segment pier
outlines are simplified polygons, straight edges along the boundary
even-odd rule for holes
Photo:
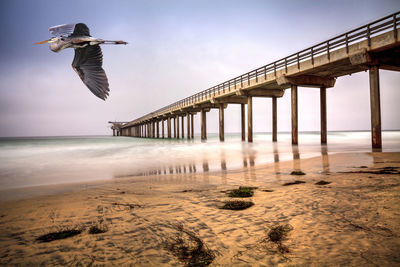
[[[369,71],[371,130],[371,138],[372,148],[382,148],[381,125],[380,90],[379,69],[400,71],[400,11],[363,26],[357,28],[328,40],[246,73],[190,96],[129,122],[122,123],[112,122],[113,135],[117,135],[150,138],[194,138],[194,115],[200,114],[201,140],[207,140],[207,113],[212,109],[219,109],[219,135],[220,141],[224,141],[224,110],[231,104],[241,105],[241,138],[245,142],[247,129],[247,142],[253,142],[253,109],[252,105],[254,97],[270,98],[272,102],[272,141],[276,142],[278,138],[277,119],[277,111],[278,99],[282,97],[287,89],[291,91],[291,126],[292,144],[298,144],[298,96],[301,92],[301,87],[314,87],[320,90],[320,110],[321,144],[327,143],[327,117],[326,90],[334,86],[337,78],[354,73],[364,71]],[[247,128],[245,113],[247,108]]]

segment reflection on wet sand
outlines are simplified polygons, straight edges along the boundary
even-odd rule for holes
[[[330,172],[329,163],[328,149],[326,145],[322,145],[321,147],[322,163],[322,173],[327,174]]]
[[[221,182],[226,184],[228,171],[241,168],[234,164],[234,163],[238,161],[238,157],[227,157],[226,152],[221,148],[219,155],[219,164],[207,154],[203,154],[200,162],[193,161],[187,162],[184,161],[174,164],[165,165],[155,169],[148,169],[141,172],[128,175],[119,175],[114,178],[117,178],[139,176],[145,176],[169,174],[189,174],[196,173],[199,167],[204,176],[204,181],[208,183],[209,175],[210,171],[220,171]],[[241,160],[243,168],[243,177],[244,181],[256,181],[257,179],[255,168],[257,156],[257,151],[248,146],[242,145]],[[281,176],[280,162],[282,157],[287,160],[288,156],[288,153],[282,152],[279,151],[277,143],[273,143],[271,157],[265,163],[273,162],[275,178],[279,180]],[[329,174],[330,170],[328,152],[328,148],[325,144],[320,147],[321,155],[321,173]],[[301,171],[301,164],[300,149],[298,145],[291,145],[291,155],[289,154],[293,159],[293,171]],[[233,167],[229,168],[229,161]],[[258,164],[264,163],[263,161]]]
[[[280,177],[280,165],[279,154],[278,147],[276,143],[273,143],[273,147],[274,163],[274,171],[277,179],[281,178]]]
[[[296,171],[301,171],[301,167],[300,158],[299,148],[298,145],[292,145],[293,161],[293,170]]]

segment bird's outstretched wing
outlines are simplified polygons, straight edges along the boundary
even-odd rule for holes
[[[91,36],[90,33],[89,29],[86,24],[82,23],[76,23],[75,26],[74,30],[71,36]]]
[[[73,69],[75,70],[83,82],[90,90],[94,94],[101,99],[105,100],[109,94],[109,85],[107,77],[102,67],[102,53],[101,49],[99,45],[89,45],[83,48],[75,48],[75,54],[74,59],[72,65]]]
[[[66,24],[54,26],[49,28],[50,33],[55,36],[61,36],[65,37],[74,36],[90,36],[90,32],[88,26],[83,23],[78,23],[76,24]]]
[[[67,37],[71,35],[74,31],[75,27],[76,24],[62,24],[64,25],[60,25],[54,26],[49,28],[50,33],[55,36],[60,36]]]

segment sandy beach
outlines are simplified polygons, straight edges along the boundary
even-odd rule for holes
[[[189,261],[182,261],[164,246],[183,227],[198,236],[216,256],[210,266],[400,266],[400,153],[377,153],[336,154],[256,166],[249,165],[235,171],[154,175],[116,179],[110,182],[34,188],[15,190],[3,196],[0,205],[0,265],[45,265],[49,266],[60,265],[173,266],[187,266]],[[219,208],[229,199],[227,192],[240,186],[255,186],[254,195],[249,199],[255,204],[246,210],[224,210]],[[281,253],[275,243],[268,241],[268,230],[277,225],[290,225],[292,229],[281,243],[288,249]],[[81,233],[68,238],[46,242],[37,240],[40,236],[65,229],[80,229]],[[104,233],[90,234],[89,228],[94,225],[104,229]],[[291,175],[292,170],[302,170],[306,175]],[[25,189],[25,198],[12,200],[12,196],[22,196]],[[297,180],[305,183],[283,185]],[[324,185],[316,185],[320,181],[330,182]],[[35,196],[35,191],[42,195]]]

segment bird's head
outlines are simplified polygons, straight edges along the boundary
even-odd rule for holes
[[[42,44],[49,43],[53,43],[57,41],[58,41],[59,37],[54,37],[50,38],[50,39],[39,42],[33,43],[36,44]]]

